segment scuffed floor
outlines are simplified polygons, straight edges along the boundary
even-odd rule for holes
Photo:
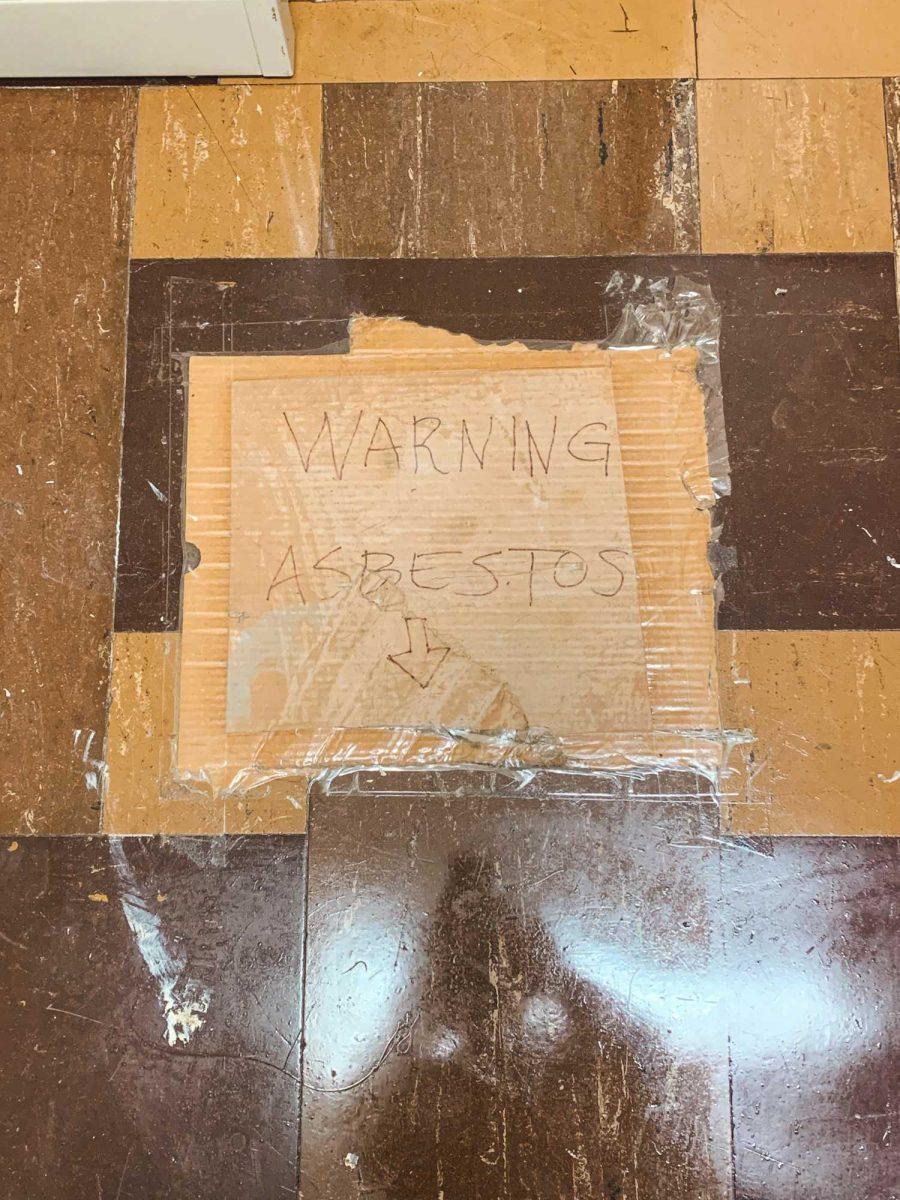
[[[0,1194],[9,1200],[269,1200],[280,1195],[346,1200],[897,1200],[900,763],[900,546],[897,542],[900,351],[894,242],[900,231],[900,43],[891,5],[871,3],[848,24],[844,7],[707,0],[689,2],[625,4],[348,0],[292,6],[301,44],[291,81],[0,88],[0,370],[4,435],[0,472]],[[718,667],[723,727],[740,731],[723,792],[689,770],[597,775],[538,771],[366,771],[231,794],[171,782],[184,549],[185,379],[191,355],[311,354],[345,344],[352,315],[395,316],[487,340],[574,341],[607,337],[622,315],[615,279],[679,276],[709,285],[721,312],[720,367],[732,493],[717,505]]]

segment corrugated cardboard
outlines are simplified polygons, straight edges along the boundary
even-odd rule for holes
[[[232,390],[232,508],[228,728],[235,733],[308,727],[322,721],[337,726],[442,726],[489,732],[540,727],[562,734],[649,729],[650,718],[634,570],[608,357],[596,351],[597,365],[550,367],[531,351],[505,352],[503,368],[458,367],[454,350],[382,363],[382,355],[351,355],[326,376],[267,383],[234,383]]]
[[[711,488],[706,462],[705,421],[694,351],[606,351],[590,345],[554,350],[491,346],[394,321],[357,320],[348,356],[193,360],[190,375],[186,537],[200,549],[201,565],[185,578],[177,768],[225,784],[307,767],[346,763],[523,762],[621,766],[639,759],[714,766],[719,754],[712,583],[706,556]],[[359,557],[365,549],[394,554],[403,571],[377,587],[375,604]],[[444,422],[427,444],[448,476],[425,473],[427,428],[419,425],[418,474],[410,421],[439,414]],[[491,475],[484,439],[491,414],[507,423],[496,444],[511,468]],[[340,480],[322,418],[330,411],[335,442],[360,424]],[[464,571],[450,574],[416,554],[460,549]],[[494,574],[503,600],[443,595],[475,590]],[[472,561],[499,548],[510,558],[498,573]],[[322,434],[307,473],[302,462],[318,430]],[[512,472],[512,415],[517,421],[516,472]],[[545,547],[578,552],[579,558],[544,555]],[[558,436],[545,472],[555,417]]]

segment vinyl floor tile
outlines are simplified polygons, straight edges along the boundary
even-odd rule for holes
[[[734,748],[735,766],[743,778],[742,791],[726,813],[729,829],[741,833],[792,835],[900,835],[900,806],[896,774],[900,745],[900,632],[826,631],[740,631],[719,633],[719,657],[723,719],[726,728],[750,732],[753,740]]]
[[[480,257],[514,255],[635,254],[692,252],[700,246],[693,82],[682,80],[627,80],[619,82],[504,83],[326,87],[324,103],[322,254],[335,257]]]
[[[849,12],[842,0],[821,0],[812,8],[802,0],[696,0],[699,70],[700,77],[735,78],[877,77],[896,74],[900,53],[900,33],[892,0],[871,0]]]
[[[719,877],[712,806],[697,798],[639,802],[543,794],[539,783],[519,788],[478,777],[445,786],[425,775],[425,791],[360,795],[355,785],[312,798],[310,835],[310,911],[301,1183],[305,1195],[341,1200],[367,1193],[405,1200],[441,1193],[450,1198],[619,1196],[695,1200],[729,1196],[726,1032],[704,1027],[704,982],[716,944],[714,897]],[[697,1001],[686,1007],[675,1001],[687,972]]]
[[[4,428],[0,490],[3,604],[0,626],[0,829],[9,833],[78,833],[98,829],[115,566],[132,161],[136,105],[136,89],[115,86],[103,88],[0,88],[0,173],[7,182],[0,193],[0,367],[4,380],[0,404]]]
[[[706,253],[777,253],[886,251],[892,247],[882,87],[880,80],[703,80],[698,83],[698,120],[703,248]]]
[[[315,254],[318,236],[319,180],[321,134],[321,89],[314,87],[274,87],[261,85],[144,87],[140,94],[137,137],[136,190],[132,246],[134,257],[242,257],[302,256]]]
[[[0,1131],[3,1141],[2,1191],[6,1200],[170,1200],[266,1200],[296,1192],[305,845],[303,839],[121,839],[25,838],[0,846],[0,954],[5,962],[0,978]]]
[[[342,1199],[362,1191],[398,1198],[428,1195],[471,1196],[739,1196],[746,1200],[811,1200],[850,1193],[872,1200],[895,1195],[896,1153],[889,1131],[896,1103],[897,839],[723,837],[709,805],[684,775],[657,778],[658,796],[623,793],[622,780],[542,775],[525,780],[459,772],[380,776],[363,772],[315,794],[312,803],[306,1049],[301,1173],[304,1193]]]
[[[294,81],[316,83],[588,78],[687,77],[695,73],[695,54],[691,4],[686,0],[631,0],[625,17],[621,6],[612,0],[508,0],[501,8],[484,0],[422,0],[414,6],[403,0],[356,0],[352,3],[317,5],[291,3],[297,43]]]
[[[900,1054],[896,1015],[900,940],[897,923],[900,842],[895,839],[776,838],[750,842],[723,859],[726,967],[724,978],[734,997],[730,1022],[736,1196],[744,1200],[805,1200],[849,1196],[865,1200],[893,1200],[899,1195],[900,1166],[893,1128],[897,1109]]]

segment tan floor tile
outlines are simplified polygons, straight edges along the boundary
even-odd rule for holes
[[[507,0],[502,5],[489,0],[356,0],[352,3],[292,3],[297,44],[294,81],[306,83],[345,82],[398,82],[687,77],[696,73],[691,0],[632,0],[623,7],[615,0]]]
[[[285,257],[314,255],[317,246],[321,128],[321,90],[316,87],[277,87],[244,84],[231,86],[148,87],[141,91],[138,125],[135,212],[132,248],[133,257]]]
[[[719,653],[723,716],[726,728],[749,731],[755,740],[737,749],[734,766],[744,775],[744,795],[726,808],[727,823],[734,833],[801,835],[900,835],[900,632],[812,631],[720,632]]]
[[[697,0],[699,71],[701,77],[728,78],[880,77],[897,73],[900,62],[900,22],[896,0],[868,0],[851,6],[844,0],[736,0]]]
[[[700,166],[702,246],[705,253],[869,252],[891,250],[892,242],[882,87],[879,80],[701,80],[698,84],[698,135]]]
[[[149,834],[171,831],[170,822],[181,833],[184,822],[185,799],[161,796],[163,778],[171,771],[176,697],[175,679],[178,645],[178,634],[118,633],[114,637],[111,698],[107,744],[107,781],[103,809],[103,830],[108,833]],[[221,820],[204,797],[186,801],[194,828],[189,831],[204,834],[221,832]]]
[[[253,788],[228,794],[218,793],[204,779],[186,780],[175,778],[175,719],[177,696],[178,633],[120,633],[115,634],[108,739],[108,772],[103,809],[103,832],[132,835],[294,834],[306,831],[306,784],[296,779],[263,781]]]

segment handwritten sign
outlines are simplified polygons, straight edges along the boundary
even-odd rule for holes
[[[565,735],[649,728],[650,716],[635,572],[609,367],[543,368],[537,352],[529,369],[430,368],[427,362],[378,368],[334,360],[334,370],[303,379],[236,382],[231,389],[231,549],[227,727],[234,733],[321,727],[442,727],[491,733],[513,723]]]

